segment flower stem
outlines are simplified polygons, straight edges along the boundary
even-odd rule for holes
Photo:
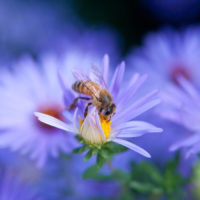
[[[107,161],[107,163],[108,167],[112,174],[115,170],[115,169],[111,161]]]

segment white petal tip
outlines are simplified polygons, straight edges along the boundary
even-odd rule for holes
[[[156,132],[163,132],[163,129],[161,128],[157,128]]]
[[[106,52],[106,54],[104,54],[103,59],[104,62],[109,62],[109,56]]]
[[[146,155],[147,158],[151,158],[151,155],[149,154]]]
[[[143,149],[143,152],[141,153],[140,154],[147,158],[151,158],[151,156],[147,151]]]
[[[39,118],[39,117],[41,113],[37,112],[34,112],[34,115]]]
[[[125,67],[125,61],[122,61],[121,64],[121,66]]]
[[[153,133],[159,133],[163,132],[163,129],[161,128],[154,128],[152,129],[148,129],[150,130],[146,132]]]
[[[151,156],[145,149],[144,151],[146,152],[141,153],[141,155],[147,158],[151,158]]]

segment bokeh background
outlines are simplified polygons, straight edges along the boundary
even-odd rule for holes
[[[136,65],[131,65],[130,56],[133,51],[143,45],[143,41],[147,34],[164,30],[172,30],[176,32],[192,27],[200,27],[200,0],[108,0],[61,0],[57,1],[49,0],[0,0],[0,77],[4,80],[4,71],[13,67],[13,64],[18,69],[18,60],[27,56],[36,62],[43,63],[52,63],[50,57],[58,59],[62,57],[62,61],[56,63],[56,65],[65,63],[69,68],[78,65],[82,65],[86,70],[88,65],[93,62],[102,58],[105,53],[109,53],[113,68],[122,60],[128,61],[127,71],[141,71]],[[39,170],[35,165],[35,162],[30,160],[23,156],[22,157],[13,149],[11,151],[6,148],[0,148],[0,161],[1,173],[3,177],[0,184],[1,192],[7,194],[8,188],[15,188],[19,187],[19,181],[12,181],[12,178],[17,176],[26,181],[21,181],[28,187],[21,193],[28,195],[15,194],[11,197],[0,198],[1,200],[16,199],[21,200],[36,199],[54,200],[75,199],[87,199],[114,198],[119,192],[119,185],[111,181],[101,183],[90,180],[82,180],[81,174],[94,160],[86,164],[82,161],[82,157],[78,155],[69,155],[64,158],[50,160],[47,166]],[[167,139],[161,135],[155,136],[147,136],[141,139],[135,139],[136,142],[152,153],[152,160],[147,162],[153,162],[157,167],[162,169],[167,159],[173,157],[174,154],[168,152],[169,145],[176,141],[184,130],[180,127],[174,124],[168,124],[147,112],[142,118],[168,130]],[[137,162],[144,159],[131,152],[128,152],[123,155],[123,161],[121,157],[116,157],[113,164],[126,170],[128,169],[130,158]],[[191,175],[191,166],[194,159],[190,158],[186,163],[183,159],[179,170],[185,176]],[[143,90],[145,91],[151,88],[150,85]],[[175,132],[180,134],[174,136]],[[5,130],[1,127],[1,132]],[[158,43],[155,42],[155,48]]]
[[[125,56],[135,45],[141,44],[143,36],[151,31],[155,31],[162,27],[172,27],[177,29],[185,27],[192,24],[198,24],[200,17],[199,11],[200,7],[200,2],[197,0],[179,0],[175,1],[169,0],[164,0],[160,1],[154,0],[131,1],[131,0],[124,1],[120,0],[114,1],[115,0],[107,1],[86,0],[66,1],[62,0],[58,2],[49,0],[47,1],[22,1],[24,0],[16,1],[7,0],[9,1],[1,1],[0,24],[0,28],[1,32],[0,36],[1,48],[1,56],[3,60],[9,60],[10,56],[15,58],[25,53],[29,53],[34,56],[37,56],[40,52],[50,50],[55,51],[59,51],[61,47],[60,42],[62,43],[72,31],[69,29],[74,28],[79,32],[85,28],[98,30],[103,29],[114,31],[117,36],[117,42],[120,46],[119,51],[121,56]]]

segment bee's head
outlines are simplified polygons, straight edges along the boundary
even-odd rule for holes
[[[116,109],[116,105],[115,104],[111,104],[110,106],[103,108],[105,107],[101,107],[99,111],[100,115],[106,120],[108,121],[111,120],[112,117],[115,113]]]

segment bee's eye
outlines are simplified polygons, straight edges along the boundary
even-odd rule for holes
[[[110,109],[109,111],[108,109],[105,113],[105,115],[110,115],[111,113]]]

